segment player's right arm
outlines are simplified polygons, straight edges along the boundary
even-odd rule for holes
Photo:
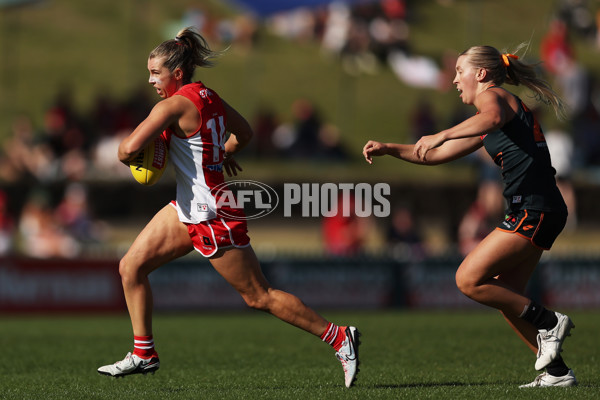
[[[479,137],[469,137],[446,141],[438,147],[431,149],[427,154],[425,161],[414,154],[414,145],[390,143],[385,143],[369,140],[363,148],[363,155],[368,163],[372,164],[372,158],[375,156],[389,155],[415,164],[428,165],[436,165],[446,163],[455,160],[473,152],[482,147],[483,143]]]
[[[181,96],[176,96],[162,101],[156,104],[146,119],[140,123],[130,135],[121,141],[118,150],[118,157],[120,161],[128,165],[136,156],[143,149],[166,129],[177,122],[185,110],[185,104],[180,103],[186,99]]]

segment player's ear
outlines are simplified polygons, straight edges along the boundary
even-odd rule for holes
[[[183,72],[181,68],[177,68],[173,71],[173,75],[176,80],[180,80],[183,79]]]
[[[476,79],[480,82],[484,80],[487,74],[487,70],[484,68],[479,68],[477,71],[476,75]]]

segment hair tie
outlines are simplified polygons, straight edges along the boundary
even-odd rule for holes
[[[180,38],[177,36],[176,35],[175,39],[174,39],[176,44],[181,46],[182,45],[184,44],[180,42]]]
[[[515,55],[508,53],[504,53],[506,54],[501,54],[502,59],[505,67],[509,67],[510,65],[508,58],[519,59],[519,57]]]

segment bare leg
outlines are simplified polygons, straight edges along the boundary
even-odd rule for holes
[[[503,282],[508,286],[513,288],[516,292],[524,295],[527,284],[539,260],[541,253],[532,255],[531,259],[524,260],[521,264],[517,265],[511,270],[498,276],[497,279]],[[538,333],[537,329],[531,324],[518,316],[501,312],[511,327],[517,334],[534,353],[537,353],[537,342],[536,338]]]
[[[130,316],[134,335],[139,336],[152,335],[152,315],[153,303],[152,294],[148,278],[148,274],[165,263],[189,253],[193,248],[186,226],[178,220],[177,212],[172,206],[168,205],[159,211],[138,236],[120,263],[119,268],[127,306]]]
[[[507,315],[501,312],[506,320],[510,326],[526,345],[535,353],[538,351],[537,346],[537,339],[536,339],[538,332],[536,328],[531,324],[517,316],[511,315]]]
[[[293,295],[271,287],[263,275],[257,258],[252,248],[249,246],[245,248],[233,248],[221,250],[210,259],[213,266],[240,294],[248,305],[253,308],[268,312],[282,320],[315,335],[320,336],[327,329],[328,322],[322,317],[303,303],[300,299]]]
[[[517,292],[511,287],[501,280],[495,279],[495,277],[513,269],[517,265],[523,264],[523,260],[532,260],[541,256],[542,250],[535,247],[527,240],[517,235],[495,230],[486,237],[465,259],[457,271],[456,280],[458,288],[467,296],[478,302],[495,308],[512,315],[520,315],[526,305],[530,302],[528,298]]]
[[[517,235],[495,230],[482,241],[465,259],[456,273],[456,279],[459,289],[467,296],[478,302],[500,310],[511,327],[533,352],[537,352],[537,344],[536,337],[538,332],[534,326],[518,317],[531,300],[524,296],[525,288],[542,254],[542,250],[534,246],[527,240]]]

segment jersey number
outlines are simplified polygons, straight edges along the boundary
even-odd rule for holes
[[[216,117],[208,120],[206,126],[211,131],[213,146],[213,162],[220,162],[220,153],[226,148],[224,147],[225,141],[225,136],[226,128],[225,130],[224,120],[223,116],[219,116],[217,121]]]

